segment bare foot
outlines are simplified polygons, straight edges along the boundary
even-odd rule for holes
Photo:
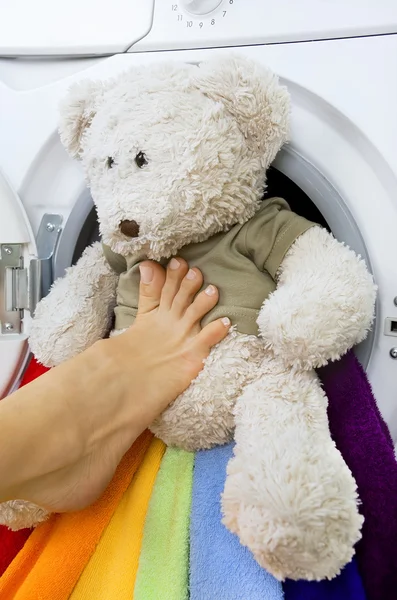
[[[156,263],[144,262],[141,266],[141,283],[138,315],[133,326],[123,334],[97,343],[84,353],[85,359],[80,377],[89,377],[85,385],[87,392],[85,397],[68,398],[68,415],[72,414],[72,422],[79,435],[73,435],[69,448],[61,447],[52,470],[28,483],[19,497],[35,503],[51,512],[61,512],[83,508],[98,498],[113,476],[118,463],[134,441],[167,406],[171,402],[186,389],[202,368],[204,358],[209,354],[211,347],[220,342],[228,333],[230,326],[229,319],[218,319],[201,330],[200,321],[218,302],[218,291],[213,285],[197,295],[203,281],[202,274],[198,269],[190,269],[183,259],[172,259],[166,271]],[[79,356],[63,366],[53,369],[66,379],[80,374],[77,368]],[[90,392],[90,383],[105,375],[107,393]],[[83,440],[82,449],[76,453],[76,438]],[[76,366],[72,369],[73,360]]]
[[[171,260],[166,272],[155,263],[146,262],[141,265],[141,281],[139,306],[137,319],[131,329],[117,339],[121,353],[125,356],[132,352],[139,353],[136,364],[149,371],[148,377],[143,384],[147,393],[147,402],[153,404],[153,413],[149,423],[173,400],[185,390],[203,367],[203,360],[208,356],[210,349],[227,335],[230,325],[229,319],[218,319],[201,330],[200,321],[218,302],[218,290],[212,284],[196,296],[198,290],[202,287],[203,279],[201,272],[197,268],[190,269],[183,259],[178,258]]]

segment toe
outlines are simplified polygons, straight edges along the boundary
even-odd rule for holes
[[[172,309],[176,315],[180,316],[184,315],[186,311],[192,303],[195,296],[202,286],[203,280],[203,276],[199,269],[195,268],[191,268],[181,282],[180,288],[175,297],[172,304]]]
[[[193,302],[187,309],[184,317],[189,325],[199,322],[217,303],[219,298],[219,293],[216,287],[210,284],[204,291],[197,295]]]
[[[150,261],[144,261],[139,265],[141,276],[139,293],[138,314],[150,312],[159,306],[162,291],[166,277],[165,270],[157,263]]]
[[[170,309],[176,295],[180,288],[183,279],[189,270],[186,261],[178,257],[171,259],[167,267],[166,276],[166,280],[161,295],[160,308]]]
[[[194,343],[198,345],[201,351],[204,355],[208,355],[212,347],[219,343],[226,337],[229,332],[231,325],[230,319],[223,317],[225,318],[218,319],[206,325],[196,337]]]

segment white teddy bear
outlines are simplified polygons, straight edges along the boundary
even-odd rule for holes
[[[81,352],[109,332],[114,312],[116,332],[131,325],[136,314],[139,282],[138,263],[145,258],[164,262],[177,254],[202,270],[205,280],[219,286],[220,302],[203,322],[228,315],[235,326],[226,339],[213,349],[200,374],[152,426],[152,431],[166,443],[190,450],[206,448],[235,439],[234,456],[229,464],[222,501],[223,522],[253,553],[257,561],[278,579],[317,579],[334,577],[351,558],[362,526],[355,481],[331,438],[327,418],[327,401],[314,369],[336,359],[365,337],[374,317],[375,287],[363,261],[325,230],[293,213],[280,197],[262,201],[267,169],[288,136],[290,103],[288,93],[271,72],[243,58],[229,57],[201,64],[164,64],[134,69],[108,82],[84,81],[74,86],[61,107],[60,137],[69,154],[81,159],[98,213],[103,244],[93,244],[37,307],[30,338],[32,351],[43,364],[53,366]],[[21,500],[1,506],[1,520],[14,528],[39,522],[46,513]]]

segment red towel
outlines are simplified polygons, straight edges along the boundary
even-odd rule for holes
[[[25,529],[15,532],[14,532],[3,526],[0,526],[0,578],[18,553],[23,547],[32,530],[30,529]],[[21,387],[32,381],[47,371],[48,369],[38,364],[33,357],[25,373],[21,383]]]
[[[41,375],[48,371],[49,369],[38,363],[35,358],[32,358],[24,375],[21,383],[20,388],[37,378]]]
[[[14,532],[3,526],[0,526],[0,577],[1,577],[15,557],[23,547],[31,532],[31,529],[24,529]]]

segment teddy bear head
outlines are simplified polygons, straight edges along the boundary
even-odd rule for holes
[[[110,81],[83,81],[74,85],[61,105],[60,137],[68,152],[81,160],[97,211],[103,241],[115,252],[123,255],[136,254],[157,260],[171,256],[188,243],[203,241],[212,235],[251,218],[258,208],[265,184],[266,170],[287,137],[289,117],[289,97],[285,88],[279,85],[277,77],[266,69],[244,58],[229,57],[197,65],[165,63],[134,68]]]

